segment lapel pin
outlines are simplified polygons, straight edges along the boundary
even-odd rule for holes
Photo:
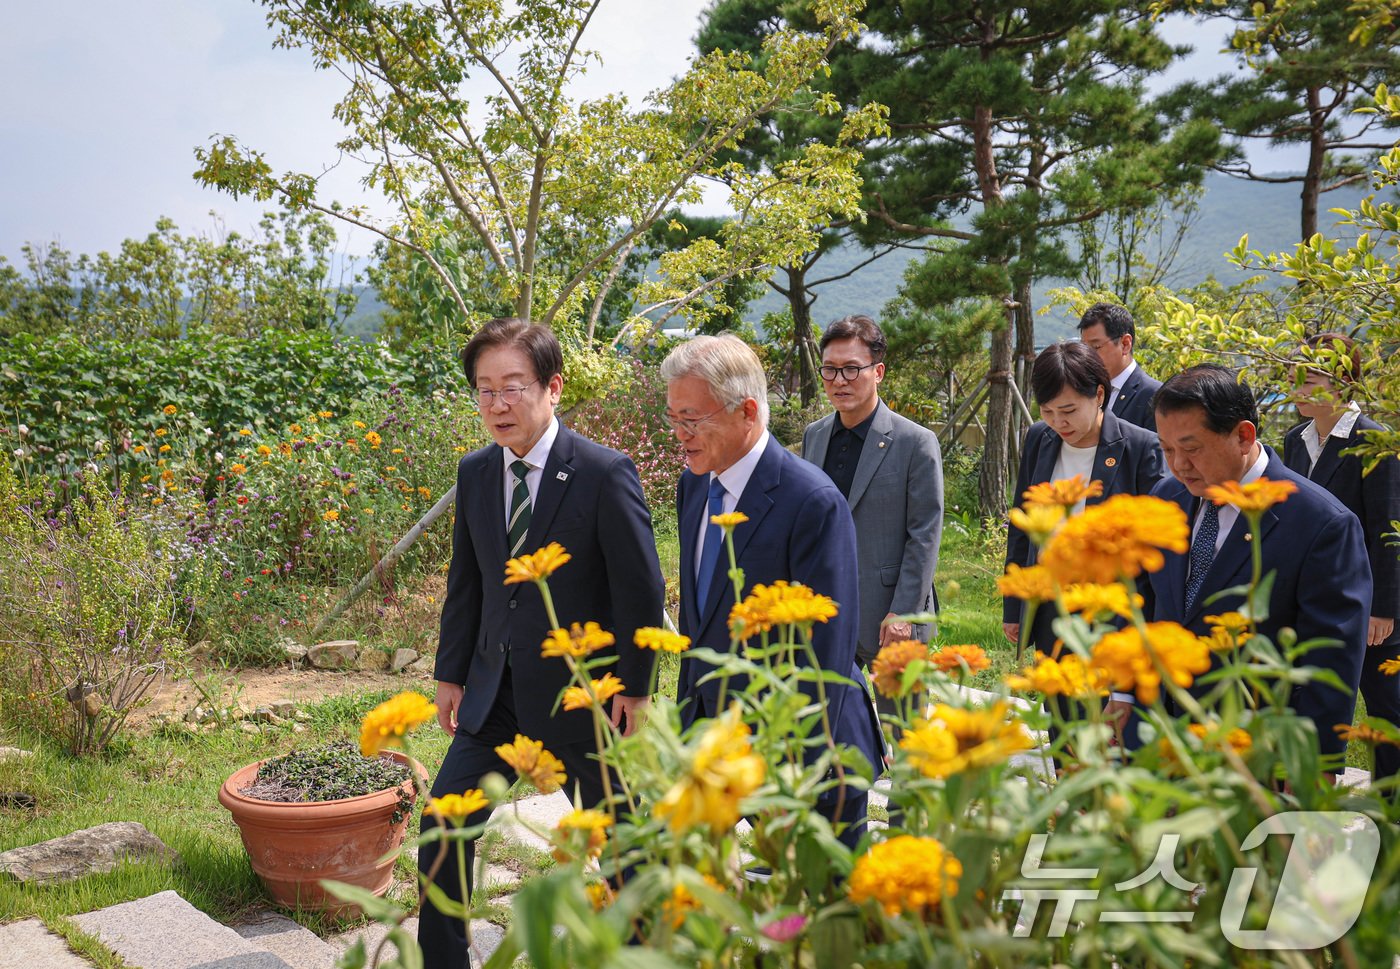
[[[1253,533],[1246,531],[1243,536],[1244,541],[1248,542],[1252,542]]]
[[[559,471],[556,475],[557,479],[561,481],[567,481],[568,477],[568,473],[563,471]]]
[[[1117,462],[1115,457],[1107,457],[1104,462],[1105,466],[1111,468],[1115,466]]]
[[[878,443],[878,447],[880,448],[884,448],[886,446],[886,442],[882,441]]]

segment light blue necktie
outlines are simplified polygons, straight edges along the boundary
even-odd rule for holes
[[[708,524],[705,530],[699,566],[696,578],[696,588],[697,596],[696,609],[697,615],[702,614],[706,603],[711,582],[723,543],[723,530],[707,518]],[[723,514],[723,502],[726,491],[717,476],[711,476],[708,494],[708,517]]]
[[[1189,616],[1214,558],[1219,528],[1218,507],[1207,498],[1203,516],[1191,546],[1189,562],[1190,570],[1185,592],[1184,615]]]

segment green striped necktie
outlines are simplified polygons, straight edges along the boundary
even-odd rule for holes
[[[517,479],[512,493],[511,510],[507,532],[509,557],[514,558],[522,553],[531,519],[531,502],[526,476],[531,468],[524,460],[516,460],[511,465],[511,470]]]

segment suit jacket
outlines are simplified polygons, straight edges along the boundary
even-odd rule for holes
[[[1161,383],[1147,375],[1139,363],[1122,387],[1111,409],[1114,416],[1119,419],[1154,432],[1156,431],[1155,413],[1152,402],[1157,390],[1161,387]]]
[[[1097,504],[1116,494],[1142,495],[1149,493],[1166,472],[1157,435],[1137,425],[1118,419],[1113,412],[1105,410],[1090,479],[1103,482],[1103,495],[1086,500],[1086,505]],[[1037,422],[1028,429],[1022,449],[1014,497],[1019,505],[1022,495],[1031,485],[1050,481],[1062,447],[1062,438],[1043,422]],[[1006,563],[1026,567],[1035,564],[1037,549],[1024,532],[1008,523]],[[1031,637],[1033,647],[1049,654],[1056,639],[1051,624],[1056,613],[1052,604],[1037,609]],[[1023,623],[1027,602],[1014,598],[1003,598],[1003,623]],[[1144,587],[1137,591],[1150,598],[1150,590]]]
[[[1269,448],[1265,478],[1295,482],[1299,491],[1264,513],[1261,520],[1263,573],[1275,573],[1267,621],[1260,623],[1260,632],[1276,641],[1282,627],[1294,628],[1299,642],[1320,638],[1339,640],[1341,646],[1311,650],[1298,664],[1332,670],[1348,688],[1344,691],[1317,681],[1293,688],[1291,704],[1297,714],[1312,718],[1323,755],[1343,752],[1345,744],[1332,729],[1337,724],[1352,724],[1370,611],[1371,577],[1360,521],[1323,488],[1289,470],[1279,456]],[[1239,609],[1244,597],[1234,594],[1206,603],[1219,590],[1247,585],[1253,572],[1248,520],[1240,514],[1214,559],[1190,613],[1184,611],[1189,555],[1166,552],[1164,568],[1151,575],[1155,620],[1175,621],[1200,634],[1209,632],[1204,616]],[[1192,523],[1200,504],[1179,480],[1167,477],[1152,492],[1181,506]]]
[[[846,500],[824,472],[792,454],[771,437],[735,508],[749,517],[733,531],[737,566],[744,570],[745,596],[755,584],[785,580],[801,583],[837,601],[839,613],[828,622],[814,624],[813,649],[819,666],[863,684],[855,659],[859,605],[855,564],[857,557],[854,525]],[[680,544],[680,631],[691,638],[694,646],[729,652],[732,644],[727,621],[734,599],[726,555],[720,554],[705,603],[696,602],[695,563],[702,516],[707,513],[709,475],[699,475],[683,471],[677,492]],[[860,686],[825,685],[829,717],[837,742],[857,747],[874,764],[880,763],[880,729],[868,694]],[[680,667],[677,695],[685,725],[719,713],[719,681],[699,682],[714,666],[685,654]],[[744,681],[732,677],[727,684],[730,696],[744,689]]]
[[[1306,422],[1298,424],[1287,433],[1284,444],[1284,462],[1290,469],[1323,487],[1360,519],[1372,573],[1373,587],[1371,614],[1384,618],[1400,618],[1400,547],[1388,544],[1385,534],[1396,530],[1390,523],[1400,519],[1400,459],[1390,457],[1383,460],[1368,474],[1363,475],[1363,457],[1340,453],[1362,443],[1364,430],[1382,430],[1381,425],[1363,415],[1357,421],[1350,435],[1344,440],[1328,436],[1315,466],[1309,471],[1309,456],[1301,435]],[[1400,644],[1400,625],[1385,644]]]
[[[549,746],[593,741],[589,711],[554,712],[560,690],[570,682],[567,666],[561,658],[542,658],[540,648],[551,627],[540,592],[533,583],[503,585],[507,552],[502,448],[494,444],[466,455],[459,463],[453,552],[441,620],[435,679],[466,687],[458,715],[459,729],[480,731],[494,704],[509,655],[514,702],[520,732]],[[529,552],[556,541],[573,557],[549,578],[549,590],[561,625],[593,620],[615,634],[618,662],[609,669],[623,681],[626,695],[643,696],[650,690],[655,655],[633,645],[634,629],[662,622],[664,590],[649,514],[635,467],[627,455],[596,444],[561,425],[543,470],[525,546]]]
[[[936,433],[891,411],[882,400],[877,405],[867,439],[862,448],[848,500],[856,528],[860,610],[857,653],[861,662],[868,664],[879,650],[881,621],[890,613],[905,614],[930,611],[936,604],[932,585],[940,546],[943,511],[943,488],[940,447]],[[838,415],[833,413],[809,425],[803,435],[802,456],[821,469]],[[915,626],[918,637],[927,640],[927,626]]]

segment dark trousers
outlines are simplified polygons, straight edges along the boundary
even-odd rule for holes
[[[1366,705],[1367,715],[1383,719],[1400,728],[1400,675],[1387,675],[1380,672],[1379,667],[1382,662],[1400,656],[1400,641],[1367,648],[1363,661],[1360,683],[1360,691]],[[1381,744],[1376,747],[1374,780],[1395,776],[1400,771],[1400,747],[1389,744]]]
[[[482,777],[494,771],[512,782],[517,774],[495,752],[495,747],[511,743],[520,731],[515,711],[510,671],[508,667],[490,714],[480,731],[473,733],[458,730],[430,790],[433,798],[481,787]],[[425,969],[463,969],[469,965],[465,924],[459,919],[446,917],[426,900],[419,915],[418,941],[423,952]],[[596,807],[604,797],[602,778],[591,736],[582,743],[559,747],[545,747],[563,762],[567,778],[564,791],[572,801],[576,785],[580,801],[584,807]],[[424,874],[430,873],[442,852],[442,862],[432,880],[450,899],[461,901],[471,899],[475,849],[474,841],[465,842],[463,857],[468,897],[462,900],[456,841],[438,841],[419,848],[418,868]],[[466,819],[465,827],[480,825],[490,816],[489,808]],[[421,818],[424,833],[436,826],[438,820],[426,810]]]

